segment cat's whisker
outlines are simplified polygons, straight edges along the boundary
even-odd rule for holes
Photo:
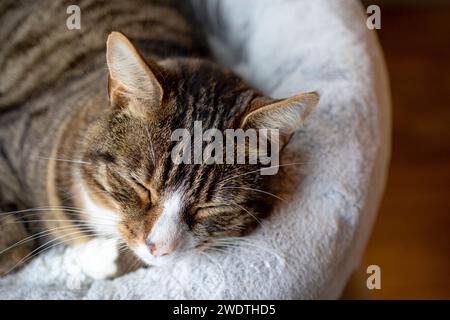
[[[88,235],[85,234],[86,231],[93,231],[88,228],[82,227],[77,231],[62,235],[58,237],[52,239],[35,249],[26,256],[15,265],[8,271],[4,275],[8,274],[21,264],[25,263],[39,254],[41,254],[46,251],[58,245],[71,241],[84,238]],[[106,233],[97,233],[98,236],[106,237],[106,240],[122,241],[113,235]],[[51,243],[74,234],[83,234],[74,238],[69,239],[65,239],[56,243],[56,244],[52,245],[41,250],[42,248]],[[46,235],[57,229],[60,231],[64,229],[69,229],[68,225],[61,228],[56,228],[45,230],[46,234],[42,235],[41,237]],[[21,244],[26,243],[25,242],[18,244],[18,243],[8,248],[1,251],[0,255],[10,249]],[[27,242],[35,239],[31,239],[26,241]]]
[[[0,216],[5,215],[10,215],[24,213],[32,211],[41,211],[52,210],[56,210],[59,208],[47,207],[37,207],[35,208],[31,208],[27,209],[19,210],[4,212],[0,212]]]
[[[93,227],[87,226],[75,226],[71,225],[69,226],[62,226],[53,228],[39,232],[38,233],[25,238],[0,251],[0,255],[7,251],[25,243],[44,237],[51,234],[56,231],[61,231],[73,229],[75,228],[80,231],[88,231],[92,232],[97,235],[110,236],[115,236],[108,233],[98,233]]]
[[[50,215],[55,214],[52,212],[29,212],[31,213],[27,213],[20,215],[21,218],[25,218],[25,219],[33,216]],[[96,221],[99,220],[102,222],[106,222],[104,223],[111,222],[112,224],[116,223],[116,220],[110,218],[104,217],[99,217],[95,219],[97,220]],[[69,217],[81,217],[79,212],[64,212],[64,216],[65,215]],[[95,223],[95,221],[86,220],[84,221],[91,223]],[[4,217],[6,218],[0,219],[0,222],[4,220],[8,217]]]
[[[265,227],[262,223],[260,219],[259,219],[253,214],[248,210],[239,204],[235,202],[232,202],[232,204],[237,206],[243,210],[256,221],[257,221],[262,228],[266,228]]]
[[[48,250],[58,245],[60,245],[66,242],[83,238],[87,235],[78,236],[74,238],[61,240],[63,238],[71,235],[76,234],[84,233],[84,231],[77,231],[75,232],[63,235],[59,237],[57,237],[47,242],[35,249],[23,258],[4,274],[5,277],[7,275],[20,265],[25,263],[39,254]],[[57,243],[52,245],[48,247],[45,247],[49,244],[55,242],[55,241],[59,241]],[[45,248],[42,250],[40,249]]]
[[[63,198],[61,198],[61,203],[63,203],[67,202],[67,201],[75,198],[76,196],[77,198],[77,194],[74,193],[69,191],[75,184],[72,185],[71,181],[69,179],[69,184],[66,185],[66,184],[61,183],[59,188],[58,186],[57,188],[58,190],[65,193],[67,196]],[[65,188],[62,188],[63,187]]]
[[[43,207],[20,210],[0,213],[0,218],[1,216],[0,222],[6,220],[7,218],[16,214],[20,214],[21,217],[25,217],[35,215],[47,214],[51,214],[55,211],[64,211],[64,214],[68,215],[79,216],[80,214],[89,215],[87,211],[76,209],[71,209],[72,207],[59,207]],[[108,222],[115,223],[115,220],[107,217],[100,217],[96,220],[101,220],[104,222]]]
[[[152,162],[155,167],[156,165],[156,157],[152,140],[149,128],[147,125],[146,130],[148,138],[148,150],[151,157]]]
[[[102,226],[111,226],[112,224],[101,223],[88,221],[87,220],[67,219],[35,219],[33,220],[27,220],[27,222],[65,222],[82,223],[88,225],[95,226],[93,225]],[[9,222],[6,222],[6,224],[10,224],[21,223],[21,221],[13,221]]]
[[[117,235],[106,232],[100,232],[94,229],[89,229],[89,228],[87,229],[82,229],[85,231],[89,231],[93,233],[95,237],[99,237],[106,240],[109,240],[117,242],[121,240],[117,236]]]
[[[0,255],[7,251],[25,243],[44,237],[50,234],[55,231],[62,231],[66,229],[72,229],[75,227],[71,226],[59,226],[61,227],[57,227],[42,231],[35,234],[27,237],[23,239],[0,251]]]
[[[267,170],[279,167],[282,167],[296,165],[304,165],[308,163],[306,162],[299,162],[297,163],[291,163],[283,164],[272,166],[266,167],[248,172],[230,177],[226,178],[220,182],[222,182],[222,183],[226,181],[232,180],[236,178],[254,173],[257,173],[262,171],[263,170]]]
[[[81,208],[74,207],[60,206],[44,206],[42,207],[37,207],[19,210],[12,211],[6,212],[1,212],[0,215],[4,215],[11,214],[21,213],[36,210],[34,211],[43,210],[41,211],[50,210],[69,210],[73,211],[76,210],[80,212],[86,212]]]
[[[208,250],[216,251],[222,253],[230,253],[227,250],[219,248],[220,247],[209,246],[211,247],[209,247],[205,250],[210,251]]]
[[[69,197],[73,197],[75,195],[67,190],[66,189],[68,188],[64,188],[57,186],[59,187],[54,187],[59,191],[60,191],[64,193]],[[60,201],[63,203],[64,203],[65,200]]]
[[[48,208],[44,209],[32,209],[26,210],[19,212],[5,212],[4,215],[9,216],[11,216],[15,214],[20,214],[21,217],[28,215],[35,214],[33,215],[46,214],[54,214],[55,211],[62,211],[67,215],[76,215],[80,216],[82,214],[88,214],[86,213],[88,212],[71,209],[57,208]]]
[[[268,195],[272,196],[282,201],[286,201],[286,200],[274,194],[267,191],[262,190],[258,189],[245,187],[229,186],[224,186],[226,187],[222,187],[222,189],[239,189],[253,191],[262,193]]]
[[[61,162],[65,162],[69,163],[87,165],[92,165],[92,163],[80,160],[66,159],[50,157],[36,156],[33,158],[44,160],[52,160]]]

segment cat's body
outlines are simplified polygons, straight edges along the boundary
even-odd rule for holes
[[[244,190],[255,188],[267,190],[265,180],[257,174],[244,174],[260,167],[242,165],[234,167],[199,165],[174,166],[170,161],[170,133],[177,128],[192,128],[193,121],[201,120],[206,128],[224,129],[259,123],[259,114],[254,121],[250,114],[262,106],[279,105],[247,85],[233,74],[222,70],[207,60],[207,50],[182,17],[172,8],[147,1],[104,1],[86,0],[79,3],[81,10],[81,30],[68,30],[65,24],[67,7],[73,3],[69,1],[31,1],[18,7],[17,1],[3,1],[0,5],[2,26],[0,33],[0,211],[6,211],[0,215],[0,252],[29,235],[38,233],[38,237],[0,253],[0,274],[8,272],[26,258],[36,244],[76,243],[83,242],[94,236],[116,235],[143,260],[152,264],[155,256],[165,256],[176,248],[200,247],[214,237],[243,234],[255,222],[255,218],[269,211],[270,203],[266,194]],[[119,30],[128,36],[142,57],[121,34],[113,34],[108,41],[109,97],[106,89],[108,70],[105,59],[105,39],[112,30]],[[223,179],[241,174],[245,176],[230,185],[222,183]],[[168,219],[176,214],[178,223]],[[132,64],[133,71],[122,72]],[[313,95],[305,99],[318,100]]]
[[[31,208],[66,206],[73,207],[77,197],[73,197],[71,169],[75,163],[51,161],[47,158],[78,159],[77,148],[86,126],[98,114],[98,109],[107,105],[106,84],[105,39],[112,30],[123,30],[147,56],[156,59],[180,56],[205,56],[205,48],[194,36],[184,20],[175,10],[164,5],[156,5],[149,1],[80,1],[81,18],[81,30],[68,30],[66,24],[68,6],[75,3],[68,1],[31,1],[2,1],[0,5],[1,22],[0,73],[0,207],[1,211],[21,210]],[[48,220],[41,223],[28,223],[30,231],[37,231],[70,225],[70,221],[79,219],[73,214],[53,208],[49,210],[32,211],[0,218],[0,250],[24,238],[25,233],[20,223],[13,223],[12,219],[19,220],[26,216],[31,220]],[[17,262],[3,254],[0,259],[4,266],[11,267]],[[55,236],[62,236],[77,230],[61,228],[51,233]],[[68,242],[77,242],[85,240],[81,238],[70,241],[76,235],[66,237]],[[6,235],[6,229],[17,236]],[[26,249],[17,256],[22,258]]]

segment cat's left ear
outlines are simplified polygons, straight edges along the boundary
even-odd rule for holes
[[[258,98],[252,102],[248,112],[244,116],[241,121],[241,128],[266,129],[275,129],[279,130],[280,143],[280,147],[284,146],[289,140],[292,135],[301,125],[318,104],[320,98],[319,94],[315,92],[311,92],[280,100],[268,100],[264,98]]]
[[[156,104],[160,105],[163,95],[163,91],[162,87],[154,73],[158,67],[155,63],[154,65],[145,62],[137,50],[127,38],[121,32],[112,32],[108,37],[106,58],[109,71],[108,92],[111,103],[119,106],[127,104],[127,100],[132,99],[143,101],[147,103]]]

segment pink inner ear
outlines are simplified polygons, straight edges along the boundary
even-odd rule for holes
[[[272,101],[271,103],[265,104],[258,100],[251,108],[251,111],[245,115],[241,124],[241,128],[247,124],[256,129],[264,128],[279,129],[283,133],[289,134],[296,130],[307,117],[314,109],[318,103],[319,99],[319,94],[312,92],[277,101]]]
[[[126,98],[124,94],[125,89],[122,86],[118,85],[116,81],[115,81],[110,77],[108,77],[108,84],[107,88],[108,92],[108,96],[112,106],[115,107],[122,107],[126,105]]]
[[[106,57],[108,66],[110,73],[110,79],[109,88],[111,101],[113,102],[115,96],[122,96],[125,94],[132,96],[138,99],[160,104],[163,96],[163,90],[161,85],[153,73],[152,68],[160,68],[153,62],[146,63],[144,59],[129,40],[123,34],[116,32],[112,32],[109,36],[107,42],[107,50]],[[116,85],[119,89],[118,94],[114,94]]]

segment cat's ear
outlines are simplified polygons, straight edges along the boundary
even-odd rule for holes
[[[315,92],[311,92],[291,97],[286,99],[271,101],[263,98],[255,99],[252,103],[248,111],[241,120],[241,128],[268,129],[275,129],[279,130],[280,142],[282,146],[288,142],[291,136],[302,124],[308,116],[316,107],[320,98],[319,94]]]
[[[108,37],[106,58],[109,71],[108,92],[112,105],[122,105],[126,103],[128,99],[134,99],[151,103],[160,104],[162,99],[163,93],[162,87],[154,73],[158,67],[156,64],[146,63],[131,42],[120,32],[112,32]]]

